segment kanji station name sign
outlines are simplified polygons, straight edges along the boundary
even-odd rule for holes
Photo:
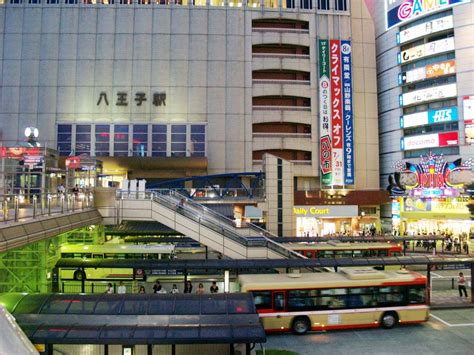
[[[101,91],[97,100],[96,105],[99,106],[108,106],[112,105],[119,106],[127,106],[131,105],[140,106],[144,105],[145,102],[149,101],[146,93],[141,91],[129,96],[127,91],[118,91],[115,96],[109,96],[106,91]],[[161,106],[166,106],[166,99],[167,97],[166,92],[154,92],[150,98],[151,104],[158,107]]]

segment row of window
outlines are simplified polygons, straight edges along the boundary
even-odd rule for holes
[[[375,257],[380,257],[389,256],[389,249],[366,249],[364,250],[318,250],[320,251],[313,250],[309,250],[297,251],[301,254],[309,258],[317,257],[318,258],[352,258]],[[401,254],[399,253],[395,252],[390,254],[392,256],[397,256]]]
[[[330,289],[292,290],[285,292],[259,291],[253,292],[255,303],[257,309],[272,309],[276,311],[308,311],[334,309],[369,308],[373,307],[404,306],[410,304],[421,304],[425,302],[425,287],[421,286],[383,286],[381,287],[343,288]]]
[[[436,87],[449,84],[456,83],[456,76],[454,73],[454,75],[439,77],[431,79],[425,80],[419,82],[413,83],[403,86],[402,91],[404,93],[406,93],[423,89],[431,87]]]
[[[446,123],[431,125],[427,125],[418,127],[408,128],[404,130],[404,136],[408,137],[409,136],[416,136],[422,134],[441,132],[458,131],[459,127],[458,122],[446,122]]]
[[[206,124],[111,124],[58,124],[57,131],[57,147],[61,156],[77,155],[102,156],[121,156],[190,157],[201,157],[206,156]]]
[[[446,53],[430,57],[425,58],[406,64],[402,65],[402,67],[401,71],[404,72],[409,71],[413,69],[424,67],[433,64],[438,63],[449,60],[455,59],[455,53],[453,52],[448,52],[450,53]]]
[[[147,260],[162,260],[171,258],[171,254],[146,253],[74,253],[61,253],[61,258],[89,259],[121,259],[126,260],[124,259]]]
[[[199,6],[225,6],[225,2],[221,0],[9,0],[9,4],[39,4],[43,3],[48,4],[85,4],[87,5],[100,4],[104,5],[115,4],[133,5],[131,4],[146,5],[156,4],[161,5],[168,5],[172,4],[188,6],[188,5]],[[317,2],[317,10],[348,11],[348,0],[300,0],[300,8],[305,9],[313,9],[313,2]],[[247,7],[260,7],[279,8],[278,0],[247,0]],[[281,7],[286,8],[296,8],[296,0],[281,0]],[[241,0],[228,0],[227,2],[229,7],[242,7],[245,2]],[[4,0],[0,0],[0,4],[4,4]]]
[[[446,147],[430,148],[415,150],[408,151],[404,151],[404,159],[418,158],[421,156],[426,156],[430,154],[439,155],[445,155],[443,156],[450,155],[459,155],[460,151],[458,146],[454,146],[450,147]]]

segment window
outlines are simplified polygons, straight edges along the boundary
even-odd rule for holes
[[[272,292],[270,291],[254,291],[256,292],[252,292],[254,297],[255,305],[257,310],[262,309],[272,309]]]
[[[429,148],[417,150],[407,151],[404,152],[404,157],[408,159],[409,158],[418,158],[422,155],[427,155],[431,153],[435,154],[436,155],[458,155],[459,153],[459,148],[460,147],[457,146],[453,147],[449,147]]]
[[[144,124],[140,125],[134,125],[133,128],[133,156],[140,156],[142,157],[147,156],[148,144],[148,125]]]
[[[115,125],[114,130],[114,156],[128,156],[129,125]]]
[[[454,52],[449,52],[451,53],[447,53],[431,57],[420,59],[420,60],[402,65],[402,72],[408,71],[417,68],[424,67],[427,65],[433,64],[448,60],[455,59],[455,56]]]
[[[59,126],[58,124],[57,141],[57,148],[59,152],[60,156],[67,156],[71,155],[72,141],[72,125],[70,124],[60,124]]]
[[[190,155],[192,156],[196,156],[203,157],[206,155],[205,152],[205,125],[191,125],[191,134]]]
[[[391,306],[402,305],[406,303],[405,298],[405,294],[400,286],[390,286],[386,287],[380,287],[377,297],[377,306]]]
[[[298,311],[313,310],[318,308],[317,290],[292,290],[288,292],[288,311]]]
[[[77,155],[82,155],[80,154],[90,155],[91,147],[91,125],[76,125],[76,133],[75,138],[76,136],[75,148],[76,146],[75,153]]]
[[[321,290],[320,305],[326,308],[333,309],[346,308],[346,297],[345,297],[347,290],[342,288],[340,289],[325,289]]]
[[[415,127],[406,129],[404,131],[404,135],[407,136],[419,135],[421,134],[452,131],[457,131],[458,129],[458,122],[446,122],[448,123],[432,125]]]
[[[77,4],[77,1],[79,0],[65,0],[65,2],[63,3],[68,4]]]
[[[166,157],[167,155],[167,126],[165,125],[153,125],[152,128],[152,156],[159,156]]]
[[[447,77],[440,77],[432,79],[426,80],[416,83],[403,86],[402,91],[404,93],[410,92],[427,88],[432,87],[437,87],[443,85],[451,84],[456,82],[456,78],[455,74]]]
[[[312,9],[312,1],[310,0],[299,0],[300,2],[300,8],[303,9]]]
[[[109,156],[110,154],[110,126],[108,125],[96,125],[95,128],[95,156]]]
[[[334,7],[336,11],[347,11],[347,0],[335,0],[334,2],[335,6]]]
[[[318,0],[318,10],[329,10],[329,0]]]
[[[171,125],[171,156],[176,157],[186,157],[186,125]]]
[[[426,302],[425,297],[426,296],[425,292],[425,288],[420,286],[410,286],[408,289],[408,303],[411,304],[422,304]]]
[[[403,110],[404,115],[413,114],[411,113],[421,112],[433,109],[450,108],[457,106],[457,99],[455,98],[453,99],[452,99],[437,101],[426,104],[423,104],[405,108]]]

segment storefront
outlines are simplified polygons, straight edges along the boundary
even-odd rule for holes
[[[358,206],[352,205],[322,205],[318,206],[293,206],[293,214],[296,221],[296,236],[301,237],[313,237],[330,235],[335,234],[351,234],[357,231],[361,217],[358,213]]]
[[[392,205],[393,228],[395,233],[414,235],[447,235],[464,238],[474,233],[474,222],[470,220],[470,213],[467,205],[469,201],[465,191],[465,184],[472,183],[474,177],[472,164],[470,160],[464,162],[460,159],[450,163],[445,161],[442,156],[430,154],[420,158],[418,165],[407,162],[399,162],[397,171],[391,177],[391,184],[389,188],[393,197]]]
[[[470,220],[470,214],[467,206],[468,200],[466,197],[448,198],[429,198],[425,199],[409,197],[399,197],[396,202],[400,207],[400,222],[399,226],[401,234],[406,233],[410,235],[427,235],[431,234],[436,235],[452,235],[456,237],[463,236],[467,236],[474,233],[474,222]]]

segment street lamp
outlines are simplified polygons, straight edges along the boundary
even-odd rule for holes
[[[35,147],[39,147],[40,145],[37,139],[39,135],[39,131],[37,128],[33,127],[27,127],[24,132],[25,136],[28,140],[27,141],[30,146]]]

